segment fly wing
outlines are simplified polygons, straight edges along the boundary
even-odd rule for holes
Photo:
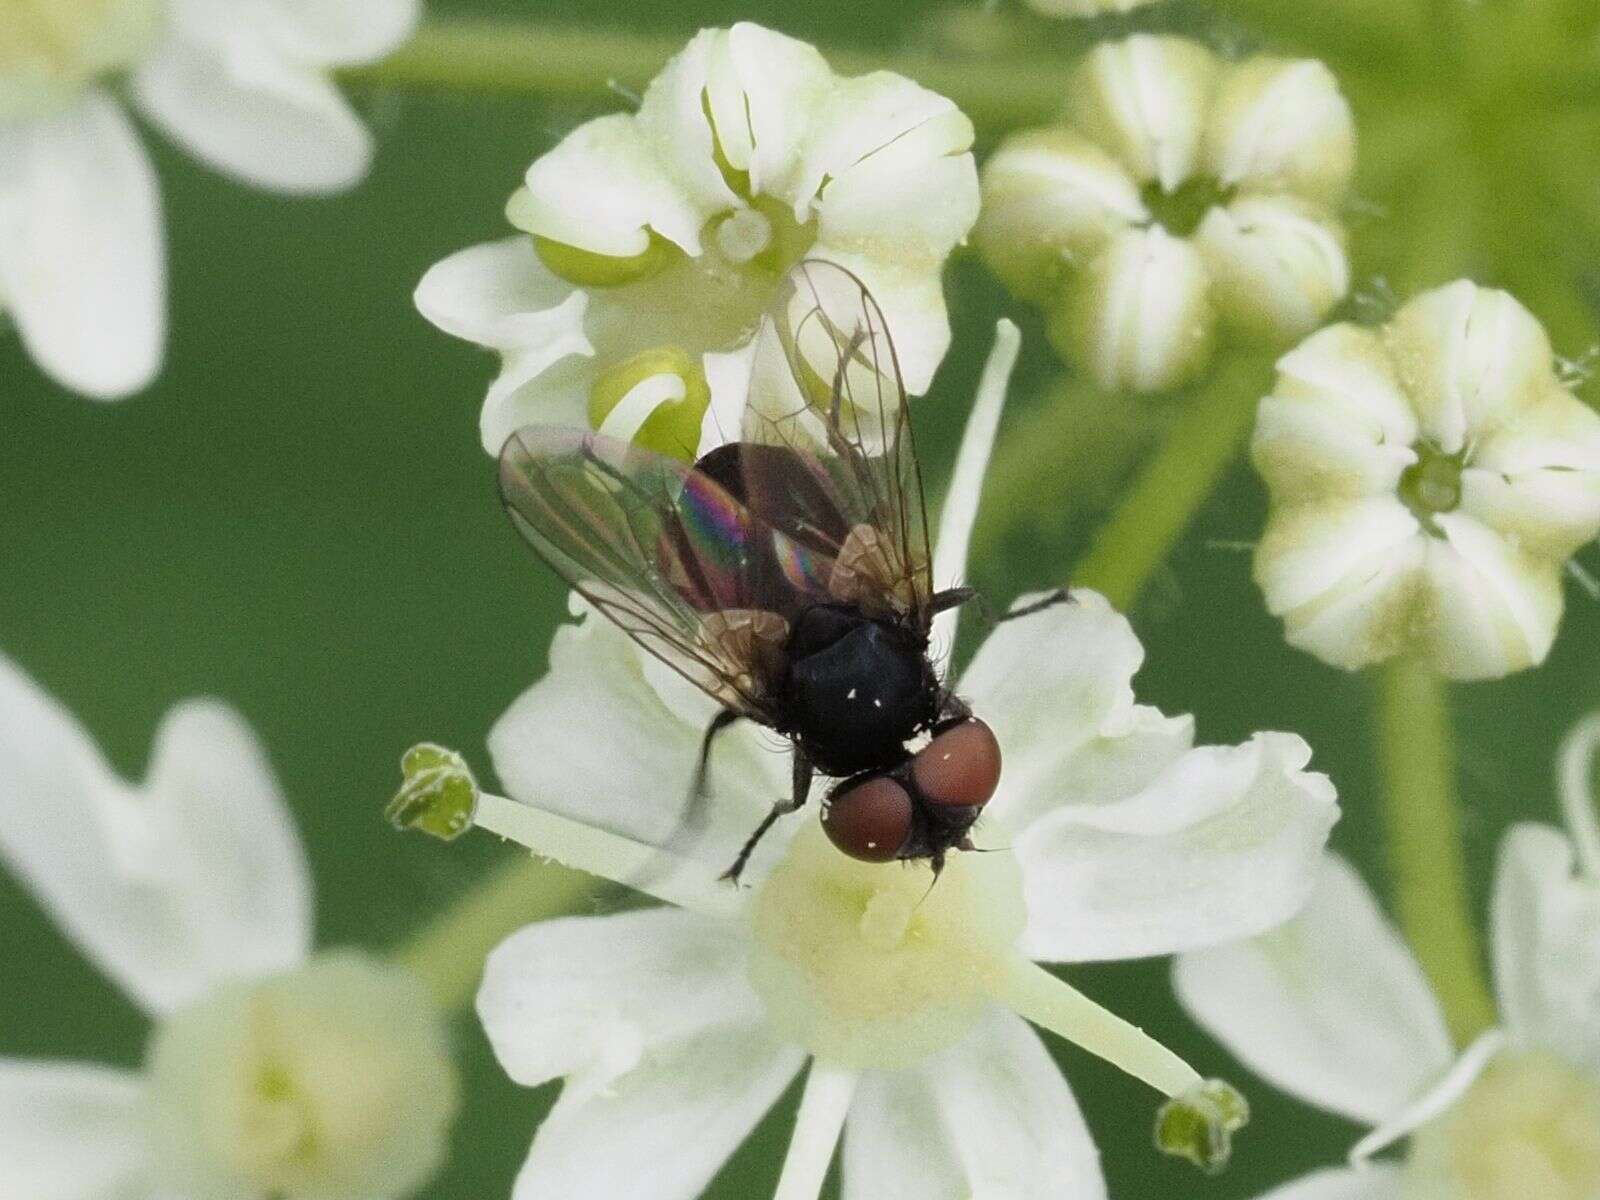
[[[743,499],[753,515],[830,566],[825,589],[833,598],[909,619],[925,629],[931,620],[932,578],[924,492],[897,355],[882,310],[860,279],[842,267],[824,260],[806,260],[791,271],[758,337],[741,434],[744,443],[773,449],[743,453]]]
[[[762,689],[763,658],[775,652],[784,632],[767,619],[749,588],[750,562],[770,541],[771,532],[716,480],[674,459],[585,430],[529,425],[509,437],[500,456],[500,491],[514,525],[537,554],[603,614],[646,649],[731,710],[769,724],[769,702]]]

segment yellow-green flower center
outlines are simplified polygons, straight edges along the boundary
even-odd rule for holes
[[[265,1193],[281,1200],[362,1200],[375,1195],[405,1195],[430,1177],[443,1157],[448,1126],[456,1108],[456,1081],[442,1022],[412,975],[353,953],[321,957],[301,970],[271,979],[227,987],[168,1019],[155,1034],[148,1056],[151,1131],[160,1183],[174,1194],[198,1200],[227,1200]]]
[[[1600,1080],[1580,1072],[1550,1053],[1509,1055],[1492,1064],[1451,1111],[1415,1135],[1406,1174],[1405,1200],[1593,1200],[1600,1195]]]
[[[1430,532],[1434,529],[1433,516],[1455,510],[1461,500],[1464,454],[1447,455],[1429,442],[1420,442],[1414,447],[1419,459],[1402,473],[1400,483],[1400,497]]]
[[[1025,918],[1020,872],[1010,854],[954,853],[936,882],[927,863],[864,864],[838,853],[813,821],[797,834],[786,859],[763,883],[752,904],[753,942],[749,973],[776,1030],[820,1057],[843,1066],[887,1068],[903,1067],[962,1039],[988,1002],[1006,988]]]
[[[0,0],[0,118],[36,115],[66,102],[100,75],[129,66],[147,48],[157,29],[162,0]]]

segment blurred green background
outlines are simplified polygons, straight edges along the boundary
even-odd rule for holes
[[[182,696],[215,693],[240,707],[264,738],[300,820],[318,879],[320,942],[392,947],[511,852],[480,836],[449,847],[392,833],[379,817],[405,747],[429,737],[484,761],[483,734],[512,698],[538,675],[564,596],[503,521],[476,423],[491,360],[430,328],[412,310],[410,292],[427,266],[455,249],[502,233],[501,205],[530,160],[605,103],[359,92],[382,147],[372,179],[353,196],[312,202],[269,199],[204,172],[153,136],[170,227],[172,334],[166,373],[147,395],[103,407],[58,391],[33,369],[12,337],[0,338],[0,647],[76,711],[124,772],[139,776],[160,714]],[[1148,650],[1140,697],[1171,711],[1195,711],[1205,741],[1235,741],[1262,727],[1303,733],[1345,798],[1336,844],[1382,885],[1384,874],[1366,724],[1369,686],[1287,649],[1250,581],[1246,544],[1262,525],[1262,491],[1243,465],[1232,472],[1133,615]],[[1257,1115],[1228,1174],[1212,1181],[1149,1151],[1152,1096],[1078,1051],[1056,1047],[1088,1114],[1118,1199],[1245,1196],[1342,1155],[1355,1131],[1282,1100],[1235,1066],[1181,1017],[1160,963],[1077,970],[1074,981],[1214,1072],[1248,1084]],[[1152,418],[1110,405],[1054,400],[1055,363],[1030,316],[1018,313],[1029,337],[1008,424],[1026,430],[1032,453],[999,461],[994,504],[984,512],[975,582],[1000,599],[1063,579]],[[1554,818],[1551,752],[1569,722],[1600,702],[1600,606],[1574,587],[1564,631],[1544,670],[1455,692],[1473,884],[1481,904],[1496,840],[1510,820]],[[61,939],[23,892],[0,878],[0,1054],[139,1061],[144,1020]],[[934,5],[896,0],[637,0],[632,6],[484,0],[431,6],[433,12],[620,23],[686,37],[698,26],[754,18],[827,45],[939,47]],[[424,1195],[451,1198],[504,1196],[552,1090],[524,1092],[504,1080],[471,1018],[455,1023],[468,1091],[451,1166]],[[915,409],[929,480],[942,486],[996,315],[1014,308],[974,261],[960,260],[949,276],[956,342],[931,395]],[[1354,224],[1362,285],[1408,277],[1392,263],[1363,261],[1363,237],[1386,254],[1431,232],[1404,214],[1413,193],[1387,177],[1364,177],[1365,216]],[[1593,236],[1567,223],[1558,267],[1535,231],[1499,258],[1462,243],[1458,268],[1499,284],[1596,261]],[[728,1198],[769,1194],[796,1099],[791,1092],[710,1193]],[[1232,46],[1296,46],[1293,14],[1255,26],[1247,4],[1217,34]],[[1556,322],[1562,352],[1580,356],[1594,333],[1581,291]],[[1363,126],[1386,115],[1380,62],[1375,85],[1354,93]],[[1140,23],[1208,24],[1201,6],[1180,4]],[[957,14],[974,31],[989,19],[975,3]]]

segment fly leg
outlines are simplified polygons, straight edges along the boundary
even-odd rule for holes
[[[706,795],[710,758],[716,737],[741,719],[741,714],[730,709],[720,710],[709,724],[704,734],[691,784],[689,806],[692,811]]]
[[[1040,599],[1024,606],[1013,610],[995,619],[994,625],[1002,624],[1019,618],[1026,617],[1059,605],[1074,602],[1069,588],[1061,587],[1056,589]]]
[[[737,883],[751,856],[760,841],[781,817],[794,813],[806,804],[811,788],[814,770],[813,764],[797,746],[793,752],[792,796],[788,799],[777,802],[769,813],[761,822],[740,851],[734,863],[721,878]]]

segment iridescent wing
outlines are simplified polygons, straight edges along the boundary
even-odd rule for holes
[[[805,260],[791,272],[759,334],[740,434],[744,443],[741,499],[755,517],[830,566],[827,595],[929,627],[933,592],[924,493],[900,369],[884,313],[863,283],[845,268],[822,260]]]
[[[531,425],[510,436],[500,455],[500,492],[514,524],[531,547],[579,593],[634,640],[730,709],[770,725],[771,708],[763,689],[764,667],[780,651],[788,629],[751,585],[768,574],[755,565],[768,560],[775,534],[714,478],[671,458],[585,430]],[[802,555],[794,570],[807,569]]]

